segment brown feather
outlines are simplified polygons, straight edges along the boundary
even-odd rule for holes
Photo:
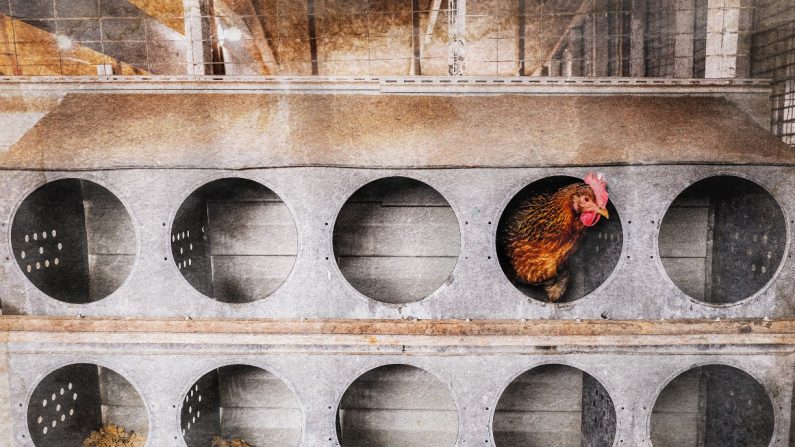
[[[548,194],[537,194],[520,205],[507,220],[503,238],[505,253],[518,280],[527,284],[536,285],[554,282],[564,269],[568,259],[577,249],[585,228],[574,209],[574,197],[578,195],[589,195],[593,198],[593,192],[589,186],[583,183],[576,183],[562,188],[556,192]]]

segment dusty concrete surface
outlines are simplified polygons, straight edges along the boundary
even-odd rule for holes
[[[269,166],[444,167],[502,167],[652,164],[752,164],[795,165],[795,153],[728,101],[720,98],[613,97],[552,97],[501,96],[485,97],[318,95],[236,95],[232,94],[164,95],[81,95],[69,95],[8,151],[0,155],[0,167],[49,170],[129,168],[136,167],[233,169]]]

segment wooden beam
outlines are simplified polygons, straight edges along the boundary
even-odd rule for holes
[[[426,29],[424,40],[423,39],[424,44],[430,43],[440,10],[441,6],[441,0],[433,0],[432,3],[429,14],[429,20]]]
[[[736,336],[740,335],[780,337],[782,343],[795,345],[795,319],[737,319],[715,320],[693,319],[669,320],[395,320],[335,319],[179,319],[175,318],[143,319],[100,317],[49,317],[0,315],[0,333],[27,332],[104,333],[200,333],[205,334],[348,335],[465,336],[526,336],[530,337],[551,336],[582,337],[610,336],[627,337],[662,336]]]
[[[311,69],[312,75],[319,75],[318,60],[318,55],[317,38],[315,17],[314,4],[314,0],[307,0],[308,30],[310,47]]]
[[[518,0],[518,52],[519,68],[518,72],[519,76],[525,76],[526,52],[526,47],[525,43],[526,35],[526,0]]]
[[[420,11],[419,0],[412,0],[412,22],[413,54],[412,75],[421,75],[421,53],[422,49],[421,47],[420,22]]]
[[[253,43],[257,51],[263,67],[264,74],[273,74],[277,72],[278,65],[271,46],[268,40],[266,31],[260,20],[260,15],[253,4],[251,0],[223,0],[234,13],[241,18],[248,18],[248,20],[242,20],[246,25],[253,39]]]

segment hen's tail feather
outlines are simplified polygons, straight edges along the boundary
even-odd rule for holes
[[[570,274],[567,268],[566,270],[561,271],[558,276],[544,284],[544,288],[547,296],[548,301],[553,303],[558,301],[565,293],[568,287],[570,279]]]

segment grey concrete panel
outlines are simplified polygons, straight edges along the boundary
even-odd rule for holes
[[[305,346],[272,345],[267,349],[281,352],[264,352],[261,345],[214,345],[211,353],[198,344],[137,346],[133,344],[48,346],[31,342],[16,342],[9,345],[11,408],[15,442],[20,446],[31,447],[26,426],[27,397],[43,376],[56,367],[75,362],[92,361],[111,367],[130,382],[141,395],[150,415],[150,429],[147,446],[182,445],[179,415],[186,392],[198,378],[219,365],[243,362],[268,369],[290,387],[301,406],[301,446],[336,446],[335,414],[342,395],[361,374],[378,366],[400,363],[422,368],[438,378],[440,386],[448,390],[457,410],[446,414],[458,415],[458,445],[494,444],[491,425],[495,407],[504,389],[515,377],[542,363],[563,363],[582,369],[602,383],[614,402],[617,416],[617,431],[614,446],[628,445],[650,447],[651,411],[659,391],[672,379],[695,365],[722,363],[740,368],[758,379],[771,399],[775,416],[773,447],[787,446],[794,360],[792,356],[759,351],[753,347],[740,349],[704,348],[669,349],[665,352],[635,348],[608,354],[594,351],[563,354],[540,353],[532,348],[512,352],[491,348],[477,354],[467,353],[451,354],[449,347],[426,348],[406,346],[411,355],[401,353],[401,347],[340,347],[332,352]],[[560,422],[567,420],[554,413],[539,413],[537,421]],[[394,430],[403,430],[405,426],[398,423],[418,420],[379,419],[374,416],[376,422],[391,423]]]
[[[790,239],[785,242],[783,264],[774,268],[773,279],[750,298],[736,304],[717,306],[701,304],[685,294],[667,274],[659,257],[658,227],[670,203],[685,187],[711,175],[736,175],[750,179],[769,191],[782,208],[788,233],[795,215],[795,181],[790,168],[755,166],[736,167],[706,166],[633,167],[599,167],[611,184],[611,200],[622,216],[623,252],[614,271],[602,285],[581,300],[557,306],[531,300],[508,281],[496,260],[496,225],[505,205],[516,192],[535,180],[552,175],[582,176],[592,168],[508,169],[371,170],[324,168],[246,170],[244,175],[268,186],[284,200],[296,223],[298,250],[295,264],[284,284],[266,299],[239,308],[210,300],[185,282],[171,257],[170,222],[182,202],[197,186],[231,174],[225,171],[199,170],[127,170],[78,173],[79,177],[100,183],[118,197],[130,214],[138,237],[135,265],[123,286],[103,300],[85,305],[73,305],[53,300],[33,286],[13,260],[0,259],[8,273],[5,296],[0,296],[4,312],[43,315],[184,316],[214,318],[222,317],[287,318],[485,318],[489,319],[588,318],[678,318],[792,317],[795,297],[784,292],[795,283],[795,267]],[[423,300],[396,307],[367,300],[346,281],[333,257],[332,224],[346,200],[361,186],[373,180],[394,175],[410,176],[428,184],[448,199],[461,232],[461,250],[450,278]],[[5,171],[0,178],[0,187],[9,193],[0,198],[0,214],[7,229],[19,202],[45,180],[74,177],[76,173]],[[9,236],[0,240],[0,250],[9,253]]]

